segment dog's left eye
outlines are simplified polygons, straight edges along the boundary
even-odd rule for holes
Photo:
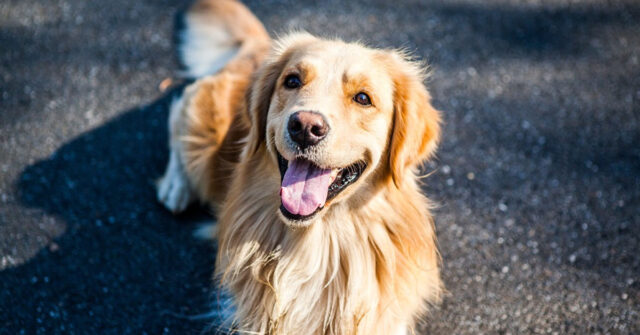
[[[356,94],[353,99],[358,103],[362,105],[367,106],[371,105],[371,101],[368,95],[362,92]]]
[[[302,86],[302,82],[299,76],[294,74],[287,76],[284,81],[284,86],[289,89],[294,89],[298,88]]]

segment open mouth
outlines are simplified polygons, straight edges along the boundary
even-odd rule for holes
[[[366,163],[359,161],[344,168],[322,168],[307,160],[299,157],[288,162],[281,154],[277,153],[282,185],[280,190],[281,202],[280,210],[285,217],[294,221],[304,221],[310,219],[323,209],[326,203],[336,196],[359,178],[366,167]]]

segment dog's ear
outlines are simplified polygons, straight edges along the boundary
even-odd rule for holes
[[[313,36],[306,33],[296,33],[285,36],[274,43],[269,55],[262,65],[253,75],[253,82],[250,86],[247,95],[248,117],[251,123],[249,137],[248,147],[249,153],[255,153],[265,140],[267,116],[273,95],[278,84],[278,79],[280,75],[296,48],[315,39]]]
[[[285,62],[279,60],[280,57],[271,57],[264,62],[260,68],[254,73],[252,82],[247,93],[247,108],[250,125],[248,148],[248,153],[255,153],[264,142],[265,138],[266,124],[267,116],[272,97],[276,87],[277,81]]]
[[[425,78],[425,68],[420,64],[409,60],[402,52],[390,51],[386,53],[388,63],[387,67],[393,81],[394,89],[393,97],[394,101],[394,109],[393,128],[391,134],[389,154],[389,165],[393,182],[399,187],[407,172],[413,173],[414,169],[421,163],[432,156],[437,146],[440,136],[440,128],[441,118],[440,114],[431,104],[431,97],[423,82]]]

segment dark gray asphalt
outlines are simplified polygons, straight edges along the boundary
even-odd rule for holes
[[[249,5],[273,33],[301,27],[317,34],[364,40],[375,46],[407,47],[432,64],[433,74],[429,83],[437,107],[444,111],[446,123],[438,160],[428,165],[427,193],[439,203],[436,220],[443,261],[443,277],[450,294],[420,329],[420,334],[640,334],[640,5],[637,1],[559,0],[460,0],[456,1],[329,1],[249,1]],[[177,0],[154,1],[4,0],[0,3],[0,334],[198,334],[205,324],[178,316],[206,312],[215,249],[194,240],[190,234],[205,210],[194,208],[176,219],[155,203],[152,183],[161,173],[167,158],[166,140],[167,97],[157,89],[163,79],[178,73],[171,40],[174,13],[184,4]]]

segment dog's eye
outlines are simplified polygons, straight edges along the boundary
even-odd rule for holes
[[[367,106],[371,105],[371,101],[368,95],[362,92],[356,94],[353,99],[358,103],[362,105]]]
[[[284,82],[284,86],[289,89],[293,89],[298,88],[302,86],[302,82],[298,75],[292,74],[287,76],[286,75]]]

